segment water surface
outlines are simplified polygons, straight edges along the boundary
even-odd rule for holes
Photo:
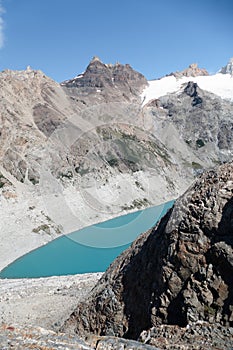
[[[140,233],[144,232],[156,224],[158,221],[167,211],[173,205],[174,200],[163,205],[150,208],[109,220],[105,222],[87,227],[83,229],[61,237],[21,257],[0,272],[0,278],[31,278],[60,275],[105,271],[110,264],[121,252],[127,248],[130,244]]]

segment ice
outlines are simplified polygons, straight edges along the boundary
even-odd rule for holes
[[[181,89],[182,85],[191,81],[196,82],[201,89],[211,92],[219,96],[224,99],[229,99],[233,101],[233,78],[230,74],[226,74],[216,73],[218,74],[207,76],[189,77],[185,77],[178,79],[176,77],[172,76],[165,77],[161,79],[149,81],[149,86],[145,88],[141,96],[142,98],[142,105],[146,104],[151,100],[158,98],[172,92],[177,92]]]

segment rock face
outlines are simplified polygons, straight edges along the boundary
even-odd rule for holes
[[[173,75],[174,76],[177,78],[188,77],[207,76],[209,75],[209,74],[207,70],[203,68],[199,68],[197,64],[198,63],[194,63],[190,65],[189,66],[189,67],[182,71],[172,72],[174,73],[169,74],[169,76]]]
[[[67,93],[73,96],[74,95],[85,101],[86,99],[89,100],[90,96],[96,95],[98,100],[107,102],[114,101],[139,101],[138,98],[144,87],[148,84],[146,78],[141,74],[132,69],[132,67],[128,64],[123,65],[117,62],[115,65],[102,63],[98,57],[94,57],[83,74],[78,75],[76,78],[66,81],[61,84],[63,88],[66,88]]]
[[[228,74],[233,75],[233,58],[231,58],[227,65],[221,68],[222,69],[218,72],[224,74]]]
[[[113,335],[137,339],[141,332],[159,324],[166,324],[184,326],[197,322],[219,323],[225,326],[233,325],[233,204],[233,163],[223,165],[216,170],[209,171],[198,178],[194,184],[176,203],[158,225],[140,236],[129,249],[122,253],[112,264],[85,301],[79,304],[62,329],[69,329],[81,334],[88,332],[100,335]]]

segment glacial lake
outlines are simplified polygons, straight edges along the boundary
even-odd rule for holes
[[[94,225],[79,230],[68,235],[64,235],[41,247],[21,257],[9,265],[0,272],[0,278],[34,278],[61,275],[76,274],[105,271],[114,259],[132,243],[141,233],[146,231],[155,225],[173,205],[175,201],[171,201],[164,204],[125,215]]]

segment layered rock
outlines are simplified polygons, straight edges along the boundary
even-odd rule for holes
[[[123,101],[139,101],[139,96],[143,89],[148,84],[146,78],[140,73],[132,69],[132,67],[128,64],[123,65],[119,63],[113,64],[103,64],[98,57],[94,57],[86,69],[84,73],[79,75],[73,79],[66,81],[61,84],[68,94],[88,103],[91,97],[96,96],[96,102],[98,103],[102,102]]]
[[[122,253],[113,263],[84,302],[80,303],[62,328],[72,330],[79,334],[92,333],[99,335],[113,335],[131,338],[137,338],[141,332],[159,324],[166,324],[184,326],[201,321],[229,326],[233,326],[233,292],[232,288],[233,278],[233,203],[232,199],[233,187],[233,163],[223,165],[217,169],[209,171],[196,180],[194,184],[176,203],[158,225],[140,236],[129,249]]]

